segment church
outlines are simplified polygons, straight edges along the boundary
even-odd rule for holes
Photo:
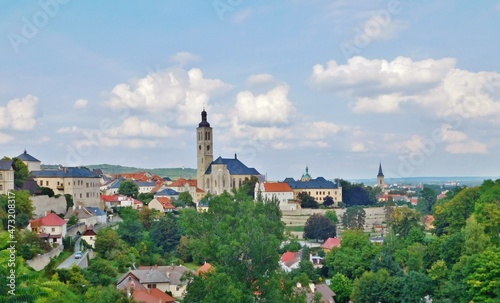
[[[213,157],[213,130],[210,124],[207,120],[207,113],[204,109],[201,113],[201,121],[197,128],[197,187],[208,193],[217,195],[221,194],[225,191],[230,191],[233,189],[239,189],[245,179],[249,179],[253,176],[257,177],[259,180],[263,180],[263,176],[254,168],[249,168],[238,159],[236,153],[234,158],[223,158],[219,156],[214,162]]]

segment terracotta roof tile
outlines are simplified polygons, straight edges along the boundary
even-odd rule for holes
[[[339,238],[328,238],[325,242],[321,247],[325,249],[331,249],[335,247],[340,247],[341,245],[341,239]]]
[[[266,182],[264,183],[265,191],[268,192],[293,192],[293,190],[287,183],[283,182]]]

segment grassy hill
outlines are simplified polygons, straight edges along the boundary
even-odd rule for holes
[[[104,173],[109,174],[132,173],[137,172],[141,172],[146,171],[152,174],[157,175],[164,177],[169,177],[173,179],[183,178],[190,179],[196,178],[196,169],[188,168],[157,168],[151,169],[131,167],[125,166],[105,164],[99,164],[95,165],[86,165],[87,168],[92,169],[101,169]],[[57,169],[59,165],[42,165],[42,169]]]

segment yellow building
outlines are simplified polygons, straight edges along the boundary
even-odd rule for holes
[[[297,180],[297,181],[292,178],[287,178],[283,181],[286,183],[293,189],[294,193],[295,199],[298,199],[298,195],[303,192],[307,193],[310,196],[315,199],[315,201],[319,203],[323,203],[325,198],[329,196],[333,198],[334,202],[334,206],[338,206],[338,202],[342,202],[342,188],[339,183],[335,183],[326,179],[322,177],[318,177],[314,179],[309,175],[308,169],[306,166],[306,172],[302,176],[301,180]]]

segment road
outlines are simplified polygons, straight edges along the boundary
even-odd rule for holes
[[[82,252],[82,258],[80,259],[75,259],[75,252],[81,250],[80,246],[81,244],[81,240],[80,236],[76,242],[75,241],[74,253],[64,261],[56,268],[59,269],[68,269],[72,267],[70,266],[76,265],[83,269],[84,268],[88,267],[88,263],[87,258],[88,251]]]

